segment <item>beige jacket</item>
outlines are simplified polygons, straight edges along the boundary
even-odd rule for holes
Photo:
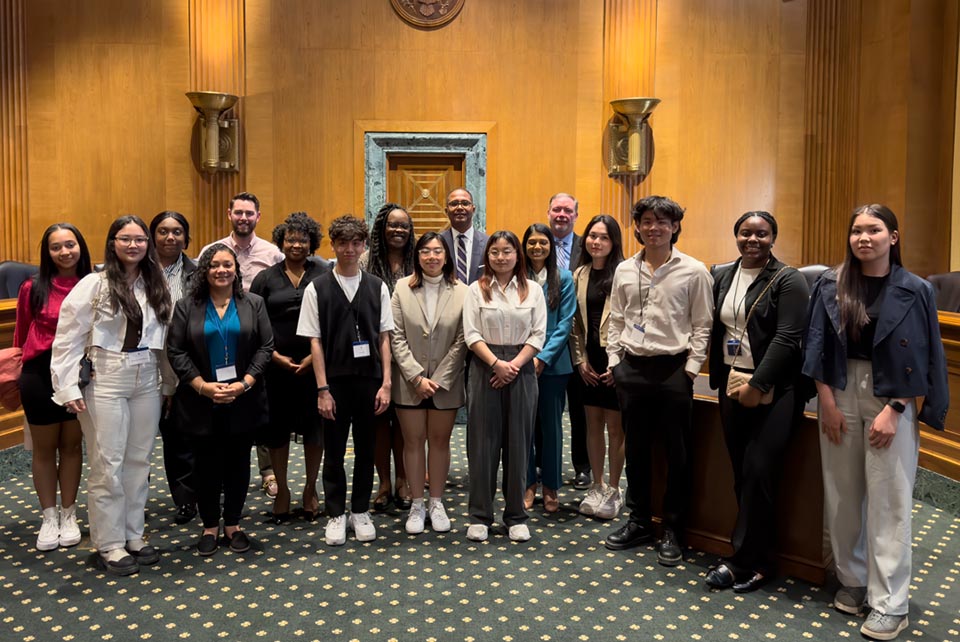
[[[455,409],[465,404],[464,369],[467,349],[464,340],[462,317],[463,302],[469,288],[464,284],[441,282],[436,314],[433,326],[427,327],[426,300],[423,288],[410,289],[410,276],[397,282],[392,298],[392,305],[395,327],[392,337],[393,365],[392,401],[402,405],[416,405],[421,401],[416,394],[413,383],[420,376],[426,376],[439,384],[440,388],[432,399],[438,409]]]
[[[586,298],[591,266],[587,264],[577,268],[573,274],[577,303],[577,313],[575,314],[573,328],[570,339],[571,356],[575,367],[587,360],[586,352],[587,330],[587,303]],[[610,297],[608,296],[604,303],[601,319],[600,334],[600,346],[606,348],[609,323],[610,305]]]

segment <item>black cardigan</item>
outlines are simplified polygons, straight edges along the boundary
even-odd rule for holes
[[[202,396],[189,385],[197,375],[209,382],[213,379],[204,334],[206,302],[197,303],[189,296],[177,302],[168,335],[167,349],[170,362],[180,380],[173,402],[172,415],[178,430],[189,435],[205,437],[213,435],[212,421],[214,404],[212,400]],[[241,328],[236,358],[237,376],[248,374],[257,379],[253,387],[224,408],[230,412],[229,435],[251,435],[266,425],[269,419],[267,397],[263,383],[264,372],[271,359],[274,346],[272,330],[263,299],[255,294],[248,293],[235,300]]]
[[[794,268],[786,267],[757,306],[747,326],[747,334],[756,370],[749,384],[763,392],[769,391],[772,386],[793,386],[799,377],[802,363],[801,339],[805,329],[809,290],[805,278]],[[720,310],[741,261],[739,259],[731,265],[718,271],[714,279],[714,294],[715,312],[709,359],[710,387],[716,389],[723,385],[729,368],[724,362],[724,325],[720,319]],[[759,295],[784,264],[771,255],[769,262],[747,290],[744,306],[745,313],[750,310]]]

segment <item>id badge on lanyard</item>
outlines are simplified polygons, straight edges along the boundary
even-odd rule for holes
[[[360,338],[359,326],[355,325],[357,340],[352,343],[354,358],[365,358],[371,356],[371,349],[370,342],[362,340]]]

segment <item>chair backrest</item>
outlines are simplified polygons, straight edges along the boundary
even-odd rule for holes
[[[938,310],[953,312],[960,312],[960,272],[951,272],[947,273],[930,275],[928,279],[933,286],[935,291]]]
[[[711,266],[710,270],[711,276],[716,276],[717,272],[723,269],[733,265],[736,261],[735,260],[724,263],[715,264]]]
[[[821,264],[814,264],[816,265],[803,266],[797,269],[805,278],[809,289],[812,290],[813,286],[816,281],[823,273],[829,269],[829,267]]]
[[[15,261],[2,261],[0,264],[0,299],[17,298],[21,284],[39,272],[39,267],[34,265]]]

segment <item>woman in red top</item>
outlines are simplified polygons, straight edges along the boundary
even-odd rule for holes
[[[52,401],[52,390],[50,369],[51,351],[62,301],[82,277],[91,272],[91,259],[85,242],[79,231],[70,223],[58,223],[46,228],[41,243],[40,269],[37,276],[23,283],[19,291],[17,306],[14,345],[22,348],[21,400],[33,441],[32,469],[34,484],[43,512],[43,520],[36,545],[39,550],[46,551],[79,543],[81,536],[76,520],[75,505],[82,468],[81,429],[76,416]],[[59,482],[62,509],[57,509],[57,490]]]

